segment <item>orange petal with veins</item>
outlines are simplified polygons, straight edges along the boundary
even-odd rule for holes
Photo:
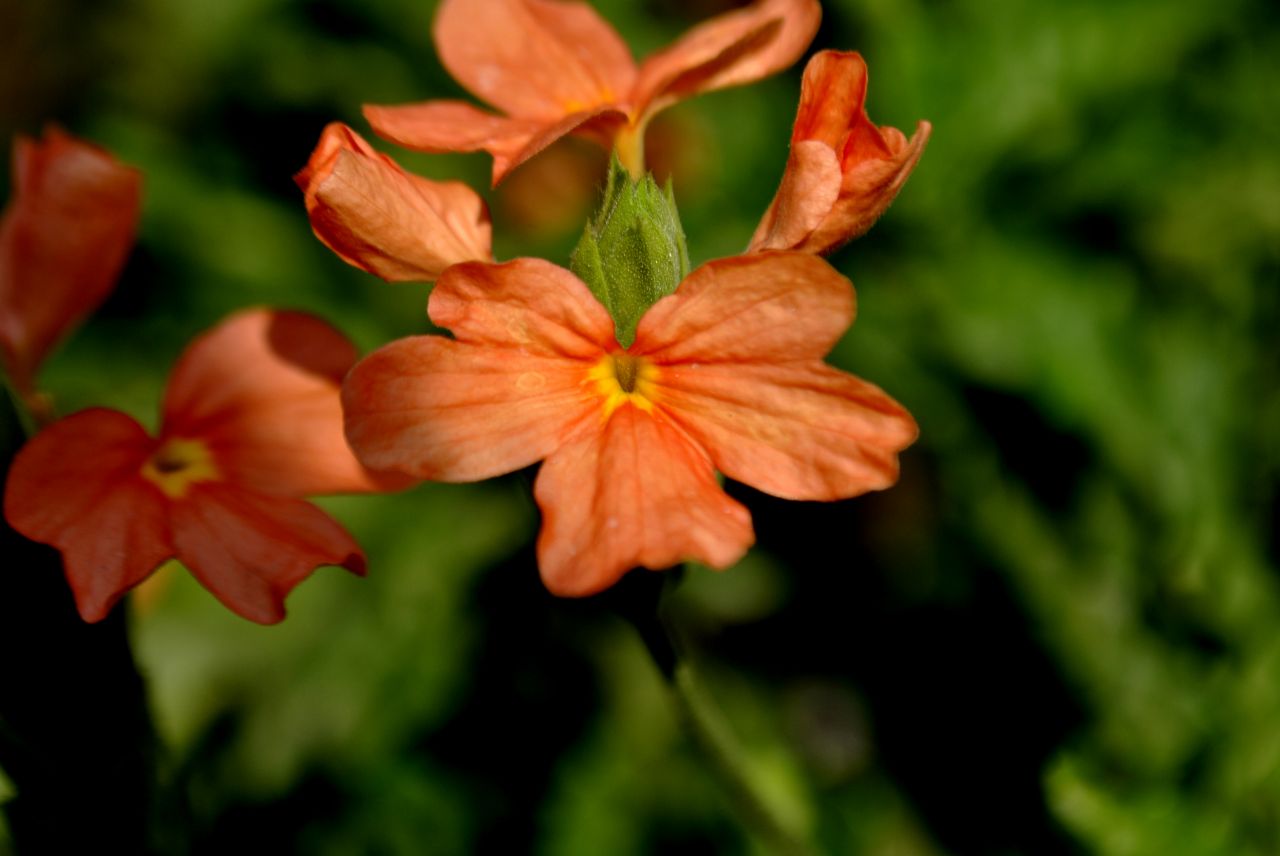
[[[816,0],[759,0],[748,7],[719,15],[695,27],[670,46],[646,58],[641,66],[632,97],[633,119],[650,115],[679,100],[696,94],[756,81],[791,65],[803,54],[817,31],[821,18],[821,8]]]
[[[444,481],[472,481],[515,470],[546,457],[594,411],[598,396],[592,394],[588,372],[615,344],[612,320],[584,283],[565,269],[538,259],[519,259],[500,265],[472,263],[451,267],[438,281],[427,306],[433,322],[454,332],[455,340],[429,336],[402,340],[380,349],[358,364],[343,386],[348,439],[366,464]]]
[[[402,477],[372,473],[358,463],[343,436],[340,390],[343,377],[357,359],[355,349],[343,335],[321,319],[303,313],[258,309],[239,312],[193,341],[179,359],[171,376],[164,403],[162,436],[199,439],[210,447],[222,475],[231,482],[268,494],[291,497],[395,489],[408,484]]]
[[[821,259],[801,253],[765,253],[713,260],[692,271],[673,294],[661,299],[641,318],[632,352],[645,355],[662,364],[822,359],[849,326],[854,318],[854,295],[851,283]]]
[[[187,499],[174,503],[172,514],[173,537],[179,557],[196,578],[228,608],[247,619],[267,625],[284,619],[284,597],[320,565],[338,565],[363,576],[366,563],[359,547],[345,529],[317,507],[302,500],[261,494],[230,483],[211,481],[194,485]]]
[[[795,499],[838,499],[889,486],[897,479],[897,453],[915,439],[917,431],[910,414],[876,387],[824,364],[822,359],[854,319],[854,294],[850,283],[822,259],[806,254],[772,252],[713,261],[694,271],[674,294],[656,303],[640,322],[632,352],[657,362],[655,401],[708,452],[720,472],[776,496]]]
[[[505,349],[521,353],[591,360],[616,347],[613,320],[582,280],[563,268],[541,259],[524,258],[501,264],[472,263],[455,266],[442,276],[428,301],[428,313],[433,323],[451,330],[459,341]]]
[[[609,587],[633,566],[662,569],[686,560],[696,560],[721,569],[738,561],[754,541],[749,512],[720,489],[709,460],[679,429],[632,406],[623,406],[600,428],[587,431],[555,452],[542,466],[535,485],[535,497],[544,517],[536,552],[546,588],[558,596],[588,596]]]
[[[832,148],[819,141],[803,140],[792,144],[787,164],[779,189],[754,234],[748,251],[801,248],[830,215],[838,200],[843,179],[839,160]]]
[[[453,341],[440,336],[420,336],[392,342],[358,363],[344,386],[343,397],[349,441],[365,464],[439,481],[458,482],[481,480],[527,467],[555,451],[579,426],[597,416],[600,407],[585,384],[590,362]]]
[[[389,157],[377,152],[350,128],[337,122],[327,126],[306,167],[295,178],[304,193],[307,211],[316,236],[350,264],[391,281],[432,281],[452,263],[491,258],[491,228],[488,212],[482,199],[461,182],[435,182],[407,173]]]
[[[5,491],[5,516],[16,531],[33,540],[54,546],[62,552],[64,569],[81,615],[87,622],[99,621],[107,615],[119,599],[175,553],[167,516],[167,502],[160,490],[140,475],[141,468],[156,444],[130,416],[97,407],[74,414],[47,427],[22,448],[13,461]]]
[[[108,153],[51,127],[39,143],[19,136],[14,145],[14,195],[0,222],[0,358],[18,390],[26,395],[34,392],[34,377],[42,361],[65,334],[93,311],[110,293],[132,245],[139,216],[142,178],[137,170],[121,165]]]
[[[662,402],[670,416],[708,451],[717,469],[732,478],[770,494],[786,499],[829,500],[847,498],[893,485],[898,477],[897,453],[915,441],[918,432],[914,421],[905,409],[874,385],[817,361],[774,364],[726,363],[662,368],[659,392]]]
[[[628,48],[615,31],[586,3],[561,0],[443,0],[434,23],[434,39],[443,65],[469,92],[513,117],[556,120],[566,115],[619,102],[630,92],[636,69]]]

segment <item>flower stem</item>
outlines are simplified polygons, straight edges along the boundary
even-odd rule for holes
[[[644,146],[644,136],[647,120],[638,124],[625,126],[618,134],[615,141],[615,151],[619,160],[629,173],[633,180],[638,181],[646,175],[646,166]]]
[[[772,853],[801,856],[815,852],[806,832],[761,783],[759,771],[754,767],[712,694],[699,677],[697,669],[684,653],[685,645],[681,634],[663,605],[666,596],[679,581],[680,572],[672,571],[663,575],[665,585],[649,587],[657,592],[646,608],[629,597],[627,608],[619,611],[635,626],[655,664],[667,680],[689,734],[720,782],[742,821]]]
[[[4,412],[0,416],[0,451],[7,455],[12,454],[26,439],[52,420],[51,404],[46,400],[39,402],[33,390],[22,391],[4,372],[0,372],[0,396],[4,396],[0,404]],[[39,408],[33,407],[33,403],[41,403],[49,413],[37,414]]]

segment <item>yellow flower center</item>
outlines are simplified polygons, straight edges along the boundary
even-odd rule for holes
[[[192,485],[198,482],[216,480],[220,475],[209,449],[204,443],[195,440],[173,439],[164,443],[144,464],[141,471],[143,476],[158,486],[165,495],[172,499],[178,499],[184,497]]]
[[[625,354],[614,354],[603,357],[590,371],[588,376],[604,403],[602,418],[606,420],[620,407],[628,403],[646,411],[653,410],[656,393],[657,366],[646,358]]]

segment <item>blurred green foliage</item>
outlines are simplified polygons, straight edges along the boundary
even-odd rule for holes
[[[899,200],[871,232],[832,259],[859,287],[860,319],[831,360],[882,386],[915,413],[922,432],[891,492],[834,505],[787,504],[732,486],[754,512],[760,547],[724,575],[693,568],[671,603],[716,694],[763,776],[833,854],[1265,855],[1280,852],[1280,580],[1280,12],[1263,0],[1092,0],[1055,4],[994,0],[846,0],[828,3],[815,48],[860,49],[869,62],[871,119],[906,130],[928,117],[934,138]],[[195,852],[607,854],[753,852],[754,845],[682,732],[660,677],[607,601],[557,602],[539,587],[530,547],[538,525],[525,474],[471,486],[425,485],[398,496],[325,501],[368,549],[368,580],[325,569],[293,595],[285,624],[263,629],[229,615],[185,574],[165,572],[132,604],[135,646],[170,753],[166,775],[187,794]],[[291,177],[332,119],[366,130],[359,105],[460,96],[429,43],[432,3],[406,0],[19,0],[0,7],[0,133],[33,132],[49,119],[110,148],[148,177],[140,243],[113,299],[48,365],[43,381],[65,413],[95,403],[153,415],[172,359],[192,336],[244,304],[311,309],[334,321],[366,349],[427,328],[424,286],[389,286],[344,265],[313,238]],[[678,106],[651,134],[654,161],[669,165],[694,263],[742,249],[782,174],[800,67],[782,76]],[[540,255],[565,264],[592,201],[562,188],[599,185],[604,159],[572,143],[521,169],[502,190],[489,191],[487,158],[393,154],[410,170],[465,179],[493,202],[497,256]],[[642,56],[724,3],[613,0],[596,4]]]

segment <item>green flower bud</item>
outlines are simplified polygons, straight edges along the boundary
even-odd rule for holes
[[[615,156],[611,164],[600,209],[594,220],[588,223],[571,257],[570,269],[588,285],[614,319],[618,342],[627,348],[634,341],[637,324],[646,310],[660,298],[672,293],[690,270],[685,238],[669,181],[665,189],[658,187],[651,174],[636,182]]]

